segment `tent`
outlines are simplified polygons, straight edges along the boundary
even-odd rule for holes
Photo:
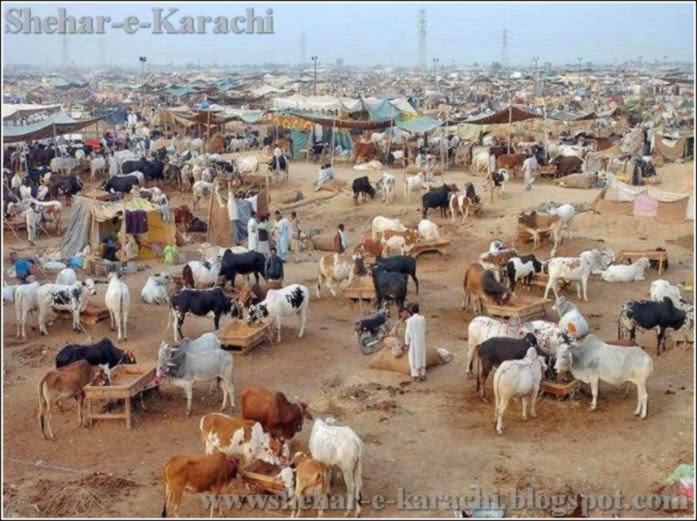
[[[84,120],[75,120],[62,111],[54,114],[43,120],[36,123],[25,125],[3,125],[2,131],[3,139],[3,143],[13,143],[25,141],[44,139],[60,135],[75,133],[99,121],[99,118]]]
[[[66,257],[74,256],[88,245],[93,252],[98,252],[104,237],[110,230],[116,232],[112,224],[114,217],[119,217],[118,232],[123,246],[126,230],[124,212],[144,211],[147,219],[147,232],[136,235],[140,247],[138,259],[147,259],[164,256],[164,246],[176,244],[176,227],[174,221],[164,221],[158,207],[138,197],[116,202],[104,202],[91,197],[75,196],[73,200],[70,222],[60,243],[61,248]]]
[[[2,103],[2,117],[3,121],[7,119],[19,119],[40,112],[48,112],[53,113],[58,111],[61,109],[61,105],[57,104],[49,105],[19,104],[8,104]]]
[[[632,215],[636,217],[649,217],[665,223],[676,223],[695,219],[694,192],[692,195],[678,194],[659,190],[652,186],[643,186],[637,187],[628,185],[617,180],[614,175],[609,175],[607,185],[595,201],[595,209],[599,214],[614,215]]]
[[[655,145],[654,149],[655,153],[659,154],[664,158],[671,161],[675,161],[689,156],[691,153],[694,146],[694,134],[681,136],[676,139],[671,136],[661,135],[657,133],[655,137]]]

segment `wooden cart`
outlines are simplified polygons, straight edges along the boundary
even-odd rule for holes
[[[420,255],[427,252],[437,252],[441,257],[446,256],[449,252],[450,240],[445,239],[441,239],[436,241],[432,241],[416,242],[408,254],[416,259]]]
[[[156,386],[154,381],[156,369],[156,365],[152,363],[143,363],[141,364],[126,364],[118,365],[112,369],[110,377],[111,385],[107,386],[95,386],[89,385],[84,388],[86,400],[86,415],[87,425],[91,426],[94,419],[125,419],[127,428],[131,428],[132,424],[131,411],[131,399],[146,390]],[[97,401],[107,402],[117,400],[124,400],[124,412],[95,412],[94,407]]]
[[[646,257],[651,261],[658,261],[658,276],[662,275],[663,270],[667,269],[668,259],[667,251],[655,250],[622,250],[619,255],[619,259],[623,261],[628,261],[632,262],[633,259],[637,259],[642,257]]]
[[[573,399],[577,394],[580,389],[581,385],[580,381],[574,380],[569,383],[562,383],[543,380],[540,385],[540,397],[546,394],[557,397],[558,402],[567,398]]]
[[[233,320],[223,331],[217,334],[223,348],[238,354],[246,354],[252,349],[266,340],[273,346],[271,322],[262,322],[257,324],[251,325],[242,320]]]
[[[85,310],[81,312],[80,317],[81,324],[82,323],[93,325],[98,322],[109,318],[109,310],[104,306],[88,304]],[[65,319],[72,319],[72,313],[67,310],[56,310],[58,317]]]
[[[487,315],[505,318],[517,318],[521,321],[529,321],[538,319],[544,316],[546,312],[546,307],[550,304],[550,300],[541,299],[532,301],[519,299],[517,302],[507,306],[500,306],[493,304],[486,304]]]

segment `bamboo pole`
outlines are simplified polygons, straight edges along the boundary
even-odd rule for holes
[[[211,226],[211,222],[212,210],[213,200],[216,194],[218,187],[217,181],[214,181],[214,184],[212,192],[210,195],[209,204],[207,215],[207,225],[206,238],[206,242],[209,242]]]
[[[55,123],[52,123],[52,130],[54,142],[54,157],[57,157],[58,155],[57,137],[57,133],[55,125]]]
[[[332,124],[332,138],[330,150],[330,165],[333,167],[334,158],[335,140],[336,118],[334,118]]]
[[[509,120],[508,147],[508,152],[510,155],[511,151],[512,131],[512,103],[513,99],[511,95],[511,98],[509,106]]]
[[[390,130],[390,134],[388,142],[388,144],[385,157],[385,163],[387,163],[389,156],[390,151],[391,149],[392,141],[394,130],[394,118],[392,118],[391,123]]]

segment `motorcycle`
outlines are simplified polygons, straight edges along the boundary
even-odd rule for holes
[[[369,317],[357,321],[354,325],[354,329],[357,341],[360,348],[364,355],[368,355],[377,351],[382,340],[392,328],[391,322],[389,319],[389,308],[385,307]]]

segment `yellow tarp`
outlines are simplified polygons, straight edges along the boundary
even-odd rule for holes
[[[139,259],[150,259],[164,256],[164,248],[169,244],[176,245],[176,227],[174,222],[167,222],[162,219],[162,215],[159,211],[147,212],[148,233],[137,236],[140,244]]]
[[[133,197],[125,202],[121,201],[117,202],[106,202],[94,201],[91,208],[92,215],[100,223],[113,218],[119,212],[123,212],[124,208],[128,211],[142,210],[147,212],[160,211],[157,207],[145,200],[138,197]]]

